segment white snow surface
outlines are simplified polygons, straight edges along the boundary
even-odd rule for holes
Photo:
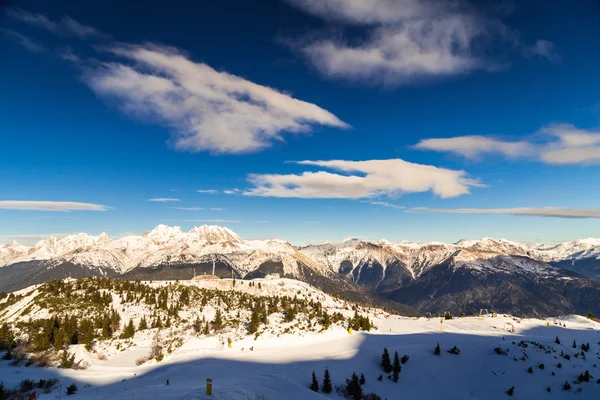
[[[383,399],[507,399],[506,391],[514,385],[516,399],[552,398],[565,399],[597,399],[600,393],[598,361],[600,324],[580,316],[568,316],[546,319],[521,319],[506,315],[457,318],[441,322],[438,318],[412,318],[390,315],[380,310],[365,309],[377,329],[368,333],[351,333],[337,325],[322,333],[267,334],[257,337],[228,333],[223,336],[197,336],[191,332],[162,330],[165,336],[182,336],[183,344],[159,363],[151,361],[137,367],[135,360],[148,353],[156,330],[138,331],[132,341],[116,340],[104,342],[90,353],[78,344],[67,349],[76,356],[76,362],[87,362],[87,370],[68,370],[52,368],[12,367],[5,361],[0,361],[0,376],[6,386],[14,387],[23,379],[58,378],[64,386],[76,383],[80,389],[74,399],[123,400],[163,399],[168,400],[247,400],[263,394],[269,400],[341,399],[335,392],[328,395],[308,390],[313,370],[321,383],[325,366],[330,371],[334,387],[342,384],[354,372],[365,375],[364,392],[376,393]],[[343,303],[301,282],[289,280],[255,280],[261,283],[263,294],[281,294],[282,288],[302,296],[320,295],[324,309],[340,311],[349,316],[353,312],[343,308]],[[409,363],[403,364],[398,383],[388,380],[380,367],[381,352],[385,347],[401,356],[409,355]],[[561,351],[572,355],[577,351],[570,346],[573,341],[592,345],[586,360],[572,357],[569,362],[559,356]],[[17,293],[30,295],[11,308],[12,321],[37,293],[34,286]],[[225,280],[181,282],[185,284],[230,290],[232,285]],[[138,321],[143,311],[131,305],[124,308],[115,306],[125,321],[131,318]],[[517,346],[521,340],[535,342],[558,351],[547,354],[528,343],[527,349]],[[591,383],[573,384],[577,376],[587,369],[594,377]],[[281,328],[281,321],[271,315],[269,327],[274,332]],[[208,377],[213,380],[213,396],[205,395],[205,381]],[[49,394],[38,393],[38,399],[46,400],[58,398],[57,389]],[[446,353],[454,345],[461,350],[460,356]],[[508,356],[496,355],[495,347],[509,350]],[[223,344],[225,337],[234,337],[232,349]],[[441,356],[435,356],[432,351],[438,342],[442,348]],[[256,291],[246,285],[237,285],[235,290]],[[571,382],[572,391],[561,390],[565,381]],[[555,337],[559,337],[563,344],[554,344]],[[527,372],[528,367],[533,367],[533,375]],[[524,353],[529,357],[524,361],[520,360]],[[506,331],[512,326],[516,332]],[[150,285],[168,285],[155,282]],[[376,379],[383,374],[382,382]]]

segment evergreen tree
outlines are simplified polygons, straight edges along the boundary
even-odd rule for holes
[[[138,330],[144,330],[148,329],[148,324],[145,316],[143,316],[139,323]]]
[[[510,388],[509,388],[506,393],[508,394],[506,395],[513,396],[515,387],[514,386]]]
[[[66,394],[69,395],[74,395],[77,393],[78,389],[78,387],[74,384],[72,384],[67,387],[66,388]]]
[[[331,393],[332,389],[332,386],[330,374],[327,368],[326,367],[324,374],[322,388],[322,392],[325,393]]]
[[[132,338],[133,337],[135,333],[135,329],[133,321],[131,319],[124,329],[121,335],[121,338],[124,339]]]
[[[363,395],[362,388],[360,384],[359,379],[355,372],[353,372],[351,379],[346,379],[346,385],[344,389],[346,396],[352,400],[361,400]]]
[[[220,309],[217,309],[214,320],[213,320],[212,324],[214,329],[218,331],[218,330],[222,329],[223,325],[222,317]]]
[[[401,367],[399,359],[397,352],[395,352],[393,364],[393,381],[396,382],[397,382],[399,377],[399,373],[401,372]]]
[[[70,355],[66,350],[61,353],[61,362],[60,367],[68,369],[73,367],[75,363],[75,354],[71,355]]]
[[[105,339],[109,339],[112,337],[113,331],[109,319],[105,318],[102,324],[102,338]]]
[[[366,380],[363,373],[362,372],[359,380],[360,385],[364,385],[366,381]]]
[[[561,343],[558,337],[556,337],[555,342],[557,344],[561,344]]]
[[[258,330],[260,324],[260,320],[257,309],[255,307],[252,311],[251,319],[249,325],[249,332],[252,333],[256,333]]]
[[[384,348],[382,355],[382,358],[381,365],[383,368],[384,372],[389,373],[393,370],[389,354],[387,348]]]
[[[0,351],[10,350],[14,347],[15,339],[14,333],[8,324],[5,323],[0,326]]]
[[[408,362],[409,358],[409,356],[408,355],[404,355],[401,360],[402,365],[403,364],[406,364]]]
[[[434,354],[438,356],[441,354],[441,351],[439,343],[438,343],[435,348],[434,350]]]
[[[312,373],[312,381],[310,385],[310,389],[315,392],[318,392],[319,390],[319,386],[314,370]]]
[[[574,339],[572,347],[575,348],[577,348],[576,342]]]
[[[332,324],[331,319],[328,313],[326,311],[323,315],[322,321],[321,324],[323,325],[324,329],[328,329],[331,325]]]

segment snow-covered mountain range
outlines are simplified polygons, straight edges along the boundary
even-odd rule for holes
[[[67,277],[104,276],[122,276],[129,279],[189,279],[196,275],[213,274],[223,277],[252,278],[263,277],[272,273],[305,281],[331,292],[346,292],[361,291],[425,308],[431,307],[424,297],[417,305],[412,299],[423,293],[439,298],[442,286],[454,294],[469,281],[469,290],[475,291],[475,282],[513,282],[521,288],[524,282],[534,282],[537,288],[541,282],[555,282],[587,278],[600,278],[600,239],[575,240],[555,245],[519,243],[502,239],[462,240],[454,244],[375,241],[348,240],[342,243],[314,245],[298,247],[282,240],[245,240],[226,227],[204,225],[185,232],[181,228],[160,225],[140,236],[131,235],[114,240],[105,234],[94,236],[82,233],[58,239],[50,237],[28,247],[15,242],[0,246],[0,291],[20,289],[30,284]],[[405,294],[420,286],[420,294],[407,299]],[[524,297],[541,295],[535,290],[536,294],[528,293]],[[462,280],[459,286],[455,281],[459,275]],[[448,288],[446,279],[455,282]]]
[[[342,270],[349,272],[366,259],[385,265],[399,260],[408,267],[412,277],[418,277],[431,266],[437,264],[456,254],[462,265],[477,268],[489,267],[484,261],[499,255],[528,257],[534,260],[546,262],[594,258],[600,260],[600,239],[585,239],[566,242],[555,245],[518,243],[502,239],[484,238],[480,240],[462,240],[454,244],[401,242],[391,243],[384,240],[373,242],[354,239],[336,244],[313,245],[298,248],[283,240],[245,240],[226,227],[202,225],[185,232],[181,228],[160,225],[140,236],[133,235],[114,240],[104,233],[97,236],[80,233],[59,239],[51,236],[30,247],[14,242],[0,246],[0,268],[19,262],[39,260],[67,261],[79,265],[95,265],[113,269],[116,273],[124,273],[138,267],[150,267],[163,264],[190,263],[202,260],[208,255],[225,255],[235,258],[239,253],[280,254],[283,259],[305,256],[313,260],[313,266],[317,267],[316,263],[338,272]],[[251,273],[260,257],[255,254],[254,260],[238,260],[239,273]]]

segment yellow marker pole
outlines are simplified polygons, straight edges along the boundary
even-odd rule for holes
[[[440,331],[443,331],[443,319],[440,319]]]
[[[211,378],[207,378],[206,383],[206,394],[208,395],[212,395],[212,380]]]
[[[348,328],[348,333],[351,334],[353,333],[353,329],[352,328]]]

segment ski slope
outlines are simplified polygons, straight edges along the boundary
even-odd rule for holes
[[[354,372],[366,375],[365,393],[373,392],[386,399],[506,399],[506,389],[515,386],[514,399],[555,398],[597,399],[600,394],[600,384],[595,383],[600,376],[600,324],[578,315],[546,320],[532,319],[519,320],[509,316],[457,318],[440,323],[440,318],[410,318],[389,315],[372,309],[370,316],[378,329],[367,333],[350,333],[337,325],[323,333],[293,334],[255,338],[251,335],[234,342],[229,349],[219,337],[204,337],[186,336],[184,344],[159,363],[152,361],[137,367],[134,361],[148,352],[152,341],[151,333],[138,332],[130,349],[119,351],[109,347],[102,349],[105,360],[79,346],[72,346],[70,351],[76,354],[78,361],[88,361],[89,367],[85,370],[41,369],[9,366],[6,361],[0,362],[0,378],[8,387],[17,385],[22,379],[59,378],[65,386],[75,382],[80,390],[73,398],[106,400],[135,399],[194,399],[247,400],[262,395],[269,399],[303,400],[308,399],[341,398],[336,392],[326,395],[308,390],[313,369],[321,382],[325,367],[329,368],[334,386],[340,385]],[[403,366],[398,383],[388,380],[379,366],[383,347],[388,348],[392,356],[396,350],[401,358],[405,353],[411,357]],[[560,357],[560,351],[570,354],[581,351],[570,347],[574,339],[578,344],[590,342],[591,348],[585,360],[573,357],[568,361]],[[547,354],[530,344],[525,348],[517,346],[521,340],[536,342],[556,349],[556,353]],[[578,385],[572,383],[586,368],[593,375],[592,382]],[[207,378],[213,379],[213,395],[205,395],[205,382]],[[493,349],[499,346],[509,351],[508,356],[497,355]],[[56,399],[59,392],[55,391],[37,398]],[[446,352],[455,345],[462,351],[458,356]],[[568,392],[560,390],[565,381],[571,382],[572,390]],[[437,342],[443,350],[439,357],[432,353]],[[507,322],[516,328],[514,333],[505,330]],[[526,353],[528,359],[513,361]],[[553,341],[558,336],[563,344],[557,345]],[[381,382],[376,379],[381,373],[385,376]],[[544,370],[538,368],[538,363],[544,363]],[[526,372],[531,365],[534,374]],[[552,392],[545,392],[548,385]],[[555,367],[560,361],[562,368]]]

